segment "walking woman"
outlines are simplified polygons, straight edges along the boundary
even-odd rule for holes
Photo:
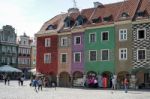
[[[128,91],[128,80],[126,76],[124,80],[124,85],[125,93],[129,92]]]

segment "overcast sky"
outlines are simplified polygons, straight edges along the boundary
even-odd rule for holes
[[[24,32],[29,36],[33,37],[35,33],[37,33],[45,21],[46,21],[58,14],[65,12],[70,8],[73,7],[73,0],[0,0],[0,29],[1,29],[3,25],[12,25],[16,30],[17,35],[19,36],[23,34]],[[77,4],[77,7],[80,9],[93,7],[93,2],[99,1],[100,2],[104,4],[117,2],[120,1],[124,1],[122,0],[76,0]]]

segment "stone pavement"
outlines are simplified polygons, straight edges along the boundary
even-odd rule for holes
[[[4,84],[3,82],[0,82],[0,99],[150,99],[150,91],[147,90],[143,91],[129,91],[128,93],[124,93],[124,91],[118,90],[114,91],[110,90],[106,90],[92,89],[87,89],[69,88],[56,88],[56,91],[55,88],[43,88],[43,91],[36,92],[33,87],[30,87],[29,85],[29,81],[25,81],[25,82],[24,86],[18,86],[18,82],[16,81],[11,81],[9,86]]]

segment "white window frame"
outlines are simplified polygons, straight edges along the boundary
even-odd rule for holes
[[[142,60],[146,60],[146,54],[147,56],[146,49],[137,49],[137,59],[138,61]],[[139,56],[138,55],[140,50],[144,50],[145,52],[145,59],[139,59]]]
[[[137,29],[137,40],[141,40],[146,39],[146,29],[144,28],[142,29]],[[144,30],[144,38],[140,39],[139,38],[139,32],[140,30]]]
[[[101,60],[104,61],[109,61],[110,56],[109,53],[109,49],[102,49],[101,52]],[[105,51],[107,50],[108,52],[108,60],[103,60],[102,57],[103,53],[102,55],[102,52]]]
[[[119,41],[126,41],[128,37],[128,33],[127,29],[119,29]],[[121,37],[123,34],[123,40]],[[123,31],[123,33],[120,32]],[[127,33],[124,32],[125,30],[126,32]],[[125,35],[126,35],[126,36],[125,37]]]
[[[67,46],[68,44],[68,37],[61,37],[61,46]],[[63,44],[63,40],[66,40],[65,44],[64,42]]]
[[[81,36],[76,36],[74,38],[74,45],[78,45],[82,44],[81,43]],[[80,38],[80,43],[78,44],[76,43],[78,42],[76,42],[78,37]]]
[[[127,48],[119,48],[119,60],[127,60],[128,55],[128,51]],[[123,55],[123,58],[121,58],[121,57],[122,53]],[[123,51],[123,53],[120,51],[124,50]],[[124,51],[125,49],[126,51],[125,53]],[[125,59],[125,55],[126,53],[126,57]]]
[[[96,33],[94,32],[95,33],[90,33],[89,36],[89,43],[95,43],[96,41]],[[91,42],[91,35],[94,34],[95,36],[95,41],[93,42]]]
[[[81,61],[81,52],[74,52],[74,63],[80,63]],[[79,54],[80,56],[80,61],[76,61],[75,58],[76,54]]]
[[[60,63],[67,63],[67,59],[68,55],[67,53],[61,53],[60,56],[61,60],[60,58]],[[66,54],[64,55],[66,55],[66,62],[63,62],[62,59],[62,55]]]
[[[92,61],[97,61],[97,50],[89,50],[89,57],[89,61],[94,62]],[[90,52],[92,51],[96,51],[96,60],[90,60],[91,59],[90,56]]]
[[[102,31],[101,34],[101,41],[109,41],[109,31]],[[103,34],[107,32],[108,34],[108,40],[103,40]]]
[[[51,53],[44,53],[44,64],[50,64],[51,62]],[[47,59],[46,58],[47,54],[49,56],[49,60]]]
[[[51,45],[51,38],[45,38],[45,47],[50,47]]]

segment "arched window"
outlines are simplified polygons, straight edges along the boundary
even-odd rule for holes
[[[49,25],[46,29],[47,30],[53,30],[54,28],[54,26],[53,25]]]

